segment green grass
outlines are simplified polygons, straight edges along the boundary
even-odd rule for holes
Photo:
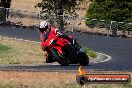
[[[14,46],[4,44],[0,44],[0,63],[3,64],[19,64],[18,59],[12,58],[15,56],[16,56],[18,51],[13,47]]]
[[[83,50],[90,58],[91,59],[98,57],[97,56],[96,52],[92,50],[91,50],[88,48],[84,47]]]
[[[13,48],[11,46],[4,44],[0,44],[0,63],[3,64],[8,62],[11,63],[13,61],[10,59],[12,56]]]
[[[13,40],[4,38],[0,38],[0,64],[26,64],[39,63],[43,63],[45,59],[44,58],[44,52],[41,50],[40,45],[41,44],[32,43],[21,41]]]
[[[0,55],[5,54],[7,54],[12,48],[10,46],[2,44],[0,44]]]

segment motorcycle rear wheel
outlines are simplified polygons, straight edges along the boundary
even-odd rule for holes
[[[50,63],[54,62],[53,59],[53,57],[49,55],[46,57],[46,63]]]

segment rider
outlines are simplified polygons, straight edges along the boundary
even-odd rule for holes
[[[68,40],[72,43],[73,40],[66,35],[62,35],[58,30],[58,29],[53,26],[52,27],[49,21],[42,21],[41,23],[40,21],[39,30],[41,32],[40,36],[40,40],[41,42],[46,41],[46,40],[48,37],[50,32],[52,32],[56,35],[60,35],[59,36]],[[47,46],[43,45],[41,45],[42,47],[43,52],[44,51],[48,51],[48,50]]]

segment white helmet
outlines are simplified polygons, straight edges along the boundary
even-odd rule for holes
[[[39,28],[40,32],[43,32],[50,28],[50,22],[46,21],[41,21],[43,22],[40,22]]]

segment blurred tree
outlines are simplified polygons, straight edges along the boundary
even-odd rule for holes
[[[36,7],[38,7],[42,9],[41,13],[47,13],[48,15],[55,14],[56,15],[56,19],[59,20],[57,22],[59,30],[64,30],[64,29],[63,25],[64,27],[63,16],[65,14],[76,14],[75,11],[75,7],[79,5],[81,1],[84,1],[82,0],[42,0],[41,2],[36,5]]]
[[[11,0],[1,0],[0,5],[0,7],[10,8],[11,2]]]
[[[90,5],[87,11],[86,16],[86,17],[91,18],[95,18],[101,20],[106,20],[117,21],[132,22],[132,0],[93,0],[92,4]]]
[[[93,0],[92,4],[90,5],[87,11],[86,16],[88,18],[94,19],[93,18],[100,20],[113,21],[124,22],[128,23],[126,22],[132,22],[132,0]],[[116,35],[117,27],[115,29],[113,26],[113,33],[111,34]],[[87,26],[89,23],[89,21],[88,20],[85,21],[86,23]],[[114,22],[113,24],[115,24]]]

